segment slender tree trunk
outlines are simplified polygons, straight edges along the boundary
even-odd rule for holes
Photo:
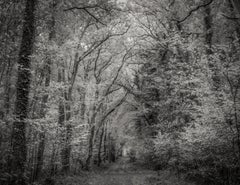
[[[205,40],[207,47],[206,51],[207,55],[213,54],[212,53],[212,39],[213,35],[212,28],[212,20],[211,9],[210,5],[206,7],[205,10],[205,15],[204,19],[205,27],[206,31]]]
[[[88,156],[86,162],[86,170],[89,170],[91,165],[93,153],[93,147],[94,139],[95,127],[96,126],[92,125],[90,131],[89,145],[88,148]]]
[[[108,162],[111,163],[112,162],[111,157],[111,144],[112,146],[111,137],[111,133],[108,133],[108,147],[107,145],[108,149]]]
[[[60,98],[59,107],[59,114],[58,123],[60,127],[60,136],[61,154],[62,172],[65,174],[69,172],[70,168],[70,162],[71,146],[72,130],[72,126],[69,122],[69,121],[71,117],[71,112],[70,114],[71,108],[70,103],[72,99],[71,95],[71,91],[69,87],[69,91],[67,92],[64,90],[63,89],[61,100]],[[59,69],[58,77],[58,81],[61,82],[65,82],[65,73],[64,69],[60,70]]]
[[[65,120],[67,124],[66,126],[65,124],[65,131],[63,145],[64,145],[61,152],[62,156],[62,172],[66,174],[69,172],[70,168],[70,162],[71,146],[72,128],[72,126],[69,122],[71,116],[70,114],[71,108],[69,103],[68,101],[65,105],[65,113],[66,115]]]
[[[105,163],[107,159],[107,123],[106,123],[104,135],[103,146],[104,147],[103,150],[104,155],[103,160]]]
[[[62,171],[66,170],[65,163],[65,144],[66,140],[65,140],[66,135],[65,122],[66,118],[65,103],[65,90],[63,90],[62,95],[60,99],[58,110],[58,115],[59,113],[58,120],[58,124],[60,128],[60,136],[59,136],[61,148],[60,155],[61,155]],[[64,82],[64,70],[59,69],[58,74],[58,82]]]
[[[90,166],[92,161],[93,151],[94,143],[95,129],[95,125],[97,113],[97,109],[96,105],[98,100],[99,95],[98,84],[96,84],[97,88],[95,93],[94,104],[94,105],[92,110],[93,114],[90,121],[90,131],[88,151],[88,156],[86,162],[86,169],[89,170],[90,168]]]
[[[84,88],[82,88],[81,91],[82,94],[81,95],[80,102],[81,100],[80,114],[82,123],[84,123],[85,117],[86,106],[85,102],[86,96],[86,89]]]
[[[43,161],[43,156],[45,148],[45,132],[43,127],[41,131],[39,134],[39,143],[37,155],[37,161],[36,168],[34,173],[34,177],[33,181],[38,180],[40,176],[42,171]],[[54,40],[56,36],[55,31],[55,15],[54,15],[56,8],[57,3],[56,0],[53,0],[50,6],[52,11],[51,24],[50,22],[49,29],[50,31],[49,36],[49,40],[50,42]],[[45,71],[45,86],[47,89],[50,85],[51,77],[51,64],[50,55],[47,59],[45,66],[44,73]],[[46,107],[46,105],[48,101],[48,94],[47,94],[42,97],[42,104],[40,112],[40,118],[44,118],[46,114],[47,105]]]
[[[31,62],[30,57],[32,53],[33,49],[34,40],[35,24],[35,14],[36,0],[27,0],[26,5],[24,19],[22,40],[19,54],[18,67],[18,77],[16,86],[17,92],[16,91],[15,114],[15,120],[13,124],[12,137],[12,149],[13,153],[12,154],[13,159],[12,162],[12,173],[13,177],[10,184],[13,185],[26,185],[25,171],[25,167],[27,151],[26,140],[25,136],[26,124],[26,120],[28,113],[29,92],[30,86],[31,73],[30,64]]]
[[[102,143],[104,134],[104,129],[105,131],[104,125],[105,125],[104,123],[102,130],[101,135],[100,133],[100,138],[98,150],[98,166],[100,166],[102,161],[101,156]]]
[[[55,162],[56,150],[56,146],[57,145],[53,144],[52,155],[51,153],[50,167],[51,171],[50,169],[50,176],[54,176],[55,175],[56,167]]]
[[[236,132],[237,132],[237,140],[236,142],[234,138],[233,141],[233,151],[237,153],[235,150],[235,145],[238,151],[238,162],[240,166],[240,127],[238,117],[238,113],[237,106],[238,102],[237,98],[237,94],[234,93],[237,92],[237,89],[236,90],[235,92],[234,87],[231,82],[231,80],[229,77],[228,81],[230,88],[231,93],[233,101],[234,119]],[[228,0],[228,8],[230,9],[231,13],[231,17],[239,17],[240,15],[240,2],[235,0]],[[237,36],[238,42],[240,45],[240,29],[239,22],[238,20],[238,24],[235,25],[235,29]],[[237,86],[236,86],[235,88],[240,88]],[[236,50],[235,46],[234,49],[235,50]],[[233,42],[234,44],[234,39]],[[237,51],[236,52],[237,54]]]
[[[212,62],[210,58],[210,55],[213,54],[212,48],[213,30],[213,22],[211,13],[212,11],[210,4],[209,6],[205,7],[205,14],[204,21],[206,34],[205,32],[205,43],[204,43],[206,47],[206,56],[207,54],[209,68],[212,72],[212,77],[211,75],[213,85],[212,89],[217,92],[219,90],[220,86],[220,80],[218,72],[215,68],[215,66]]]
[[[39,134],[39,142],[37,156],[37,162],[35,171],[34,180],[38,180],[41,174],[43,163],[43,157],[45,146],[45,132],[43,127]],[[40,117],[43,118],[45,117],[46,111],[46,104],[48,100],[48,95],[44,95],[42,99],[42,105],[40,113]],[[48,61],[46,67],[46,72],[45,87],[49,87],[50,83],[50,75],[51,71],[50,66],[50,61]]]

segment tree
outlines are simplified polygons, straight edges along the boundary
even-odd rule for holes
[[[45,139],[46,141],[45,134],[45,129],[42,125],[41,128],[41,130],[39,134],[39,144],[38,148],[36,166],[34,170],[33,168],[33,174],[34,172],[32,179],[33,182],[39,179],[41,175],[42,171],[44,157],[43,156],[45,148]],[[58,1],[56,0],[52,0],[50,3],[50,8],[51,10],[50,15],[51,13],[51,18],[49,26],[49,42],[53,42],[56,37],[55,24],[56,24],[55,20],[55,16],[56,8],[58,4]],[[43,75],[45,79],[45,83],[44,85],[47,89],[50,85],[51,77],[51,64],[52,66],[51,57],[49,56],[47,56],[45,61]],[[41,103],[40,111],[39,115],[40,119],[44,119],[46,115],[47,110],[47,106],[46,105],[48,101],[49,96],[50,95],[46,94],[42,96]]]
[[[176,176],[189,178],[198,184],[225,184],[232,185],[239,184],[240,138],[239,110],[240,66],[240,50],[239,3],[234,0],[189,0],[137,0],[121,1],[103,0],[97,1],[55,0],[41,1],[35,13],[36,1],[26,1],[26,6],[21,2],[2,0],[0,4],[0,144],[0,184],[4,184],[12,172],[12,184],[29,184],[41,182],[52,183],[59,176],[77,174],[83,170],[91,170],[97,165],[114,162],[123,151],[129,151],[129,159],[156,170],[170,169]],[[25,16],[21,16],[25,6]]]
[[[239,1],[235,0],[231,0],[232,4],[233,4],[234,8],[238,15],[240,14],[240,5]]]
[[[12,176],[11,185],[23,185],[27,184],[25,177],[25,170],[27,150],[25,137],[26,131],[26,124],[28,113],[29,92],[31,76],[31,71],[30,67],[31,61],[31,55],[33,51],[34,38],[35,28],[35,16],[36,0],[27,0],[26,5],[24,17],[23,31],[22,38],[19,55],[18,66],[18,77],[16,86],[17,90],[15,108],[15,120],[13,124],[12,139],[12,149],[13,153],[12,166]]]

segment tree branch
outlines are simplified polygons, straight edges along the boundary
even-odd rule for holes
[[[176,23],[180,23],[179,24],[185,21],[195,12],[201,8],[203,8],[208,6],[215,0],[210,0],[210,1],[204,4],[198,6],[189,11],[187,15],[183,18],[179,20],[173,20],[178,22]]]
[[[105,93],[104,93],[106,97],[108,95],[113,85],[116,81],[118,78],[120,72],[124,65],[126,60],[127,60],[127,56],[131,50],[133,48],[130,48],[125,54],[123,57],[122,62],[122,63],[118,69],[114,78],[111,83],[108,87]]]
[[[104,115],[103,115],[98,123],[97,132],[96,130],[96,135],[98,134],[99,130],[106,119],[109,115],[113,112],[125,101],[128,94],[128,92],[126,92],[124,96],[118,101],[117,102],[116,104],[108,109]]]
[[[98,22],[105,26],[107,26],[107,25],[99,20],[99,18],[98,18],[89,11],[87,9],[83,9],[84,11],[96,20],[96,22]]]
[[[88,5],[90,6],[79,7],[75,6],[70,8],[65,9],[62,11],[67,11],[76,10],[77,9],[78,10],[91,9],[99,7],[98,5]]]
[[[99,81],[99,76],[97,74],[97,63],[100,56],[101,50],[101,48],[100,48],[97,53],[97,55],[94,62],[94,76],[97,84]]]
[[[77,9],[77,10],[82,10],[85,11],[88,15],[90,15],[92,18],[96,20],[96,22],[101,23],[102,25],[106,26],[106,24],[101,21],[100,21],[100,19],[98,18],[87,9],[101,8],[102,10],[103,8],[100,7],[100,6],[97,5],[89,5],[89,6],[84,6],[84,7],[73,7],[66,9],[63,10],[65,13],[66,11],[72,11]],[[104,9],[106,11],[106,9]]]

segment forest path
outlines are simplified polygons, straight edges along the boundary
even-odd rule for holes
[[[121,158],[115,163],[110,164],[107,168],[101,168],[93,170],[90,174],[87,174],[80,176],[67,177],[69,178],[63,177],[62,182],[57,185],[94,185],[192,185],[182,179],[177,178],[175,175],[166,170],[161,172],[158,175],[156,171],[145,169],[133,163],[129,162],[128,158]]]
[[[150,181],[149,181],[152,177],[156,176],[156,172],[149,170],[143,170],[131,163],[129,163],[127,158],[123,158],[121,159],[115,163],[114,163],[105,171],[100,172],[95,174],[88,183],[90,184],[88,185],[151,185]]]
[[[190,185],[189,183],[183,180],[178,178],[173,174],[168,171],[161,171],[158,175],[156,171],[144,169],[137,165],[128,161],[128,158],[123,158],[112,164],[107,170],[99,171],[95,173],[89,178],[88,185]]]

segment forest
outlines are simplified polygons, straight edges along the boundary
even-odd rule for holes
[[[0,185],[240,185],[240,0],[0,0]]]

